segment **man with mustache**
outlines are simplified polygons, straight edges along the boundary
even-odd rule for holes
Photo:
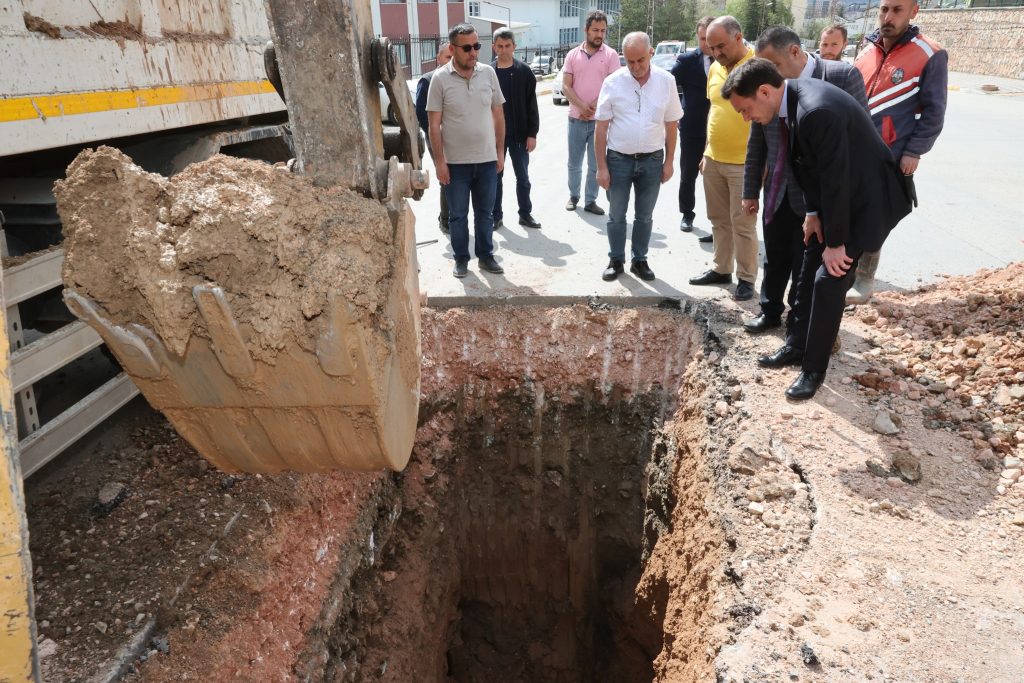
[[[865,81],[871,117],[883,139],[890,147],[903,173],[911,177],[917,169],[921,156],[930,151],[943,127],[947,98],[948,54],[936,41],[922,35],[918,27],[911,24],[920,9],[917,0],[880,0],[878,12],[879,29],[867,37],[867,46],[855,62]],[[847,294],[847,304],[866,303],[872,296],[880,252],[866,252],[860,259],[853,288]]]
[[[432,77],[427,96],[427,108],[430,130],[429,136],[438,180],[447,196],[451,245],[455,263],[453,275],[458,278],[467,277],[470,258],[468,216],[471,197],[474,211],[474,252],[481,270],[500,275],[505,271],[493,256],[493,211],[498,175],[504,168],[505,123],[503,109],[504,99],[496,73],[491,66],[477,63],[481,46],[476,29],[471,24],[456,24],[449,32],[449,48],[453,59]]]
[[[597,122],[595,135],[599,185],[607,191],[610,205],[607,228],[610,261],[601,278],[606,281],[615,280],[624,270],[627,229],[626,214],[631,192],[634,199],[634,218],[632,227],[630,272],[646,282],[656,279],[646,260],[652,227],[652,215],[661,185],[672,177],[675,150],[677,123],[683,114],[674,79],[669,73],[650,64],[654,52],[648,33],[632,32],[623,39],[622,48],[628,66],[606,79],[601,89],[595,114]]]
[[[822,59],[833,61],[838,61],[842,60],[843,54],[848,42],[848,32],[846,27],[841,24],[834,24],[823,29],[819,41],[819,52]]]

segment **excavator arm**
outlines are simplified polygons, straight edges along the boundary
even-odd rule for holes
[[[274,50],[267,55],[268,73],[286,101],[296,158],[289,168],[311,180],[310,189],[345,187],[385,208],[388,220],[378,236],[393,253],[381,315],[372,330],[348,297],[334,291],[322,305],[321,327],[310,349],[298,344],[277,354],[270,363],[254,350],[251,327],[238,320],[233,306],[244,299],[248,285],[244,276],[194,284],[186,308],[197,313],[199,333],[191,335],[184,352],[162,336],[152,321],[115,319],[113,303],[96,301],[85,288],[76,288],[73,257],[65,265],[65,301],[74,314],[94,327],[148,399],[204,457],[225,471],[251,472],[402,469],[410,456],[416,426],[419,395],[419,295],[412,213],[406,199],[419,196],[429,181],[420,164],[422,154],[412,99],[388,39],[373,38],[369,0],[294,2],[290,0],[267,0]],[[401,123],[387,145],[381,121],[377,82],[383,82]],[[75,229],[71,228],[69,253],[75,252]],[[73,215],[77,207],[63,206],[62,214]]]

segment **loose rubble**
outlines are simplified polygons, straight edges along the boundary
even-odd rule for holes
[[[1024,493],[1024,484],[1021,480],[1021,459],[1024,455],[1024,263],[1017,263],[1000,270],[983,270],[970,276],[954,277],[909,293],[888,292],[877,295],[872,305],[857,307],[854,316],[877,332],[868,340],[874,348],[863,355],[870,367],[854,376],[862,392],[883,402],[909,402],[917,405],[924,414],[926,427],[953,429],[969,443],[975,461],[984,469],[1001,472],[996,491]],[[890,411],[880,410],[874,424],[875,431],[885,434],[897,434],[887,421]]]

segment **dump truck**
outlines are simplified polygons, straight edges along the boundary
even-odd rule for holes
[[[4,231],[4,327],[9,350],[0,366],[0,406],[4,420],[4,464],[0,476],[0,603],[8,620],[0,634],[0,680],[38,680],[27,535],[21,481],[141,391],[206,458],[226,471],[263,472],[403,468],[410,454],[416,424],[419,380],[419,299],[412,214],[405,200],[420,195],[429,181],[419,167],[422,151],[411,98],[389,41],[373,36],[369,0],[322,4],[251,0],[211,3],[204,0],[99,0],[87,3],[6,0],[0,3],[0,179],[0,206]],[[393,254],[372,332],[343,293],[330,291],[315,316],[315,343],[262,357],[250,348],[254,330],[238,320],[234,308],[245,295],[246,275],[187,282],[196,331],[180,349],[144,320],[121,320],[108,310],[115,302],[101,301],[76,288],[65,256],[53,187],[73,160],[89,148],[110,149],[127,156],[140,178],[172,178],[192,165],[220,154],[275,164],[312,196],[325,188],[339,188],[379,207],[381,237]],[[49,375],[102,349],[124,367],[50,420],[40,421],[34,390]],[[382,83],[400,125],[383,130],[378,88]],[[115,230],[121,214],[111,206],[108,225],[93,219],[89,231]]]

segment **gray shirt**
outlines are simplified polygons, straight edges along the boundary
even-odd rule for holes
[[[445,158],[448,164],[464,164],[483,163],[497,160],[497,152],[492,107],[502,105],[505,101],[495,71],[488,65],[478,63],[468,81],[454,69],[454,60],[435,71],[430,83],[426,108],[428,112],[442,112],[441,126]]]

